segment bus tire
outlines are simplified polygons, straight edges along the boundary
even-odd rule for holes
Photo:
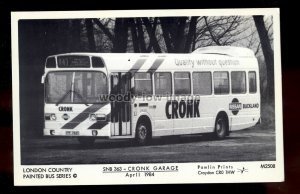
[[[219,114],[217,117],[215,124],[214,137],[217,139],[224,139],[226,135],[227,137],[228,131],[228,124],[227,117],[223,114]]]
[[[150,142],[151,138],[152,134],[151,136],[151,131],[150,127],[148,123],[144,121],[139,121],[141,122],[138,122],[136,129],[135,140],[138,145],[146,145]]]
[[[82,147],[90,147],[94,145],[95,139],[94,137],[78,137],[78,140]]]

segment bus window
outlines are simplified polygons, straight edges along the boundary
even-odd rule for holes
[[[228,72],[214,72],[213,76],[214,78],[214,93],[217,94],[229,94],[229,77]]]
[[[212,82],[211,73],[209,72],[194,72],[193,75],[193,93],[195,94],[206,95],[210,95],[212,92]]]
[[[99,67],[103,68],[104,66],[104,64],[101,58],[99,57],[92,57],[92,67]]]
[[[56,61],[54,57],[49,57],[48,59],[47,57],[46,63],[46,67],[49,68],[55,68],[56,66]]]
[[[232,92],[233,94],[237,94],[246,93],[246,73],[241,71],[234,71],[232,72],[231,73],[231,84]]]
[[[96,103],[100,102],[99,94],[100,95],[101,95],[107,94],[107,78],[105,74],[101,72],[75,72],[74,78],[74,90],[75,92],[73,102],[76,103],[80,103],[83,101],[82,96],[87,103]]]
[[[175,72],[174,75],[174,86],[175,94],[180,95],[190,94],[191,92],[190,78],[190,74],[187,72]]]
[[[155,94],[158,95],[171,95],[172,93],[171,73],[155,73],[154,80],[155,78]]]
[[[69,71],[69,72],[62,71],[60,72],[52,72],[48,73],[45,84],[46,92],[46,102],[49,103],[55,103],[59,101],[62,99],[61,103],[71,103],[71,95],[66,96],[63,100],[62,98],[63,96],[68,93],[68,92],[72,87],[73,72]]]
[[[257,89],[256,80],[256,73],[253,71],[252,71],[248,73],[249,81],[249,93],[256,93]]]
[[[89,71],[81,71],[83,72],[78,71],[74,72],[70,71],[56,71],[54,72],[49,72],[47,76],[46,85],[46,95],[47,103],[97,103],[101,102],[99,96],[107,93],[107,79],[105,74],[101,72]]]
[[[139,96],[144,95],[152,95],[152,81],[151,74],[149,73],[135,73],[134,77],[135,79],[135,94]]]

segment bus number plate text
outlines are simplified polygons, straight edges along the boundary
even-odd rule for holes
[[[66,135],[77,136],[79,136],[79,131],[66,131]]]

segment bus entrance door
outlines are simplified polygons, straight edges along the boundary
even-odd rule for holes
[[[131,120],[130,102],[131,98],[130,94],[131,84],[131,78],[129,73],[112,73],[111,76],[111,90],[112,98],[115,101],[111,101],[111,135],[112,137],[123,136],[129,136],[132,134],[131,129],[131,124],[130,120]]]

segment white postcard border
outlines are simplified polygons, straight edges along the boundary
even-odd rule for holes
[[[273,8],[265,9],[224,9],[182,10],[152,10],[110,11],[73,11],[21,12],[11,12],[12,59],[13,109],[13,139],[14,173],[14,185],[86,185],[109,184],[154,184],[177,183],[219,183],[242,182],[279,182],[284,181],[283,137],[282,108],[282,92],[281,73],[280,38],[279,9]],[[195,15],[217,16],[234,15],[273,15],[274,41],[274,54],[275,106],[276,159],[276,161],[235,162],[188,163],[138,164],[108,164],[66,165],[21,165],[20,125],[19,80],[19,71],[18,24],[18,20],[23,19],[44,19],[77,18],[132,17],[149,16],[192,16]],[[117,167],[121,166],[126,169],[130,166],[148,166],[151,168],[156,165],[177,165],[180,171],[170,176],[168,173],[157,172],[155,178],[151,177],[127,178],[123,175],[118,173],[103,173],[103,167]],[[28,167],[43,168],[72,168],[72,174],[76,174],[77,178],[63,179],[23,179],[23,170]],[[227,165],[232,166],[235,170],[244,168],[248,169],[248,173],[231,175],[198,175],[199,169],[199,165],[203,166],[208,165]],[[276,164],[276,169],[260,169],[261,164]]]

